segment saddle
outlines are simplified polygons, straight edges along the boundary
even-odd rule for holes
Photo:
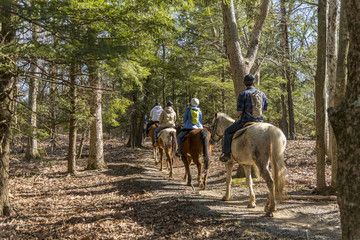
[[[158,134],[158,138],[160,138],[161,135],[166,132],[176,132],[176,129],[175,128],[167,127],[169,128],[165,128],[161,130]]]
[[[197,129],[189,129],[186,134],[182,139],[181,142],[183,142],[187,139],[189,134],[190,134],[191,130],[192,131]]]
[[[233,139],[237,138],[244,134],[250,127],[251,126],[255,124],[257,124],[260,122],[248,122],[244,124],[243,128],[242,128],[235,132],[232,138]]]

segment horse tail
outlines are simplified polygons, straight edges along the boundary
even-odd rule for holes
[[[204,167],[205,167],[204,170],[205,171],[207,172],[209,168],[210,152],[210,146],[209,139],[210,141],[209,133],[206,129],[202,129],[200,132],[202,144],[203,145]]]
[[[272,173],[274,181],[275,187],[275,198],[280,201],[284,196],[284,189],[286,181],[286,168],[284,160],[284,154],[286,143],[286,138],[282,131],[278,128],[274,126],[269,127],[270,139],[270,155],[272,166]]]

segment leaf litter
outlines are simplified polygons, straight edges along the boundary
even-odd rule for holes
[[[223,163],[219,162],[220,147],[215,145],[212,157],[211,168],[207,190],[197,192],[196,170],[195,165],[191,167],[193,183],[196,191],[185,185],[182,162],[180,168],[174,167],[174,179],[168,179],[168,170],[159,171],[159,165],[154,164],[150,143],[146,142],[144,148],[131,149],[126,147],[124,142],[107,139],[104,145],[104,152],[108,168],[94,171],[84,171],[88,160],[84,157],[77,162],[78,175],[74,176],[67,174],[67,161],[63,153],[67,145],[66,140],[61,141],[55,155],[48,155],[39,162],[27,162],[20,160],[23,149],[19,146],[15,147],[11,155],[10,172],[10,200],[14,211],[10,217],[0,217],[0,237],[4,239],[180,239],[341,239],[338,205],[334,202],[318,201],[300,201],[290,200],[278,203],[274,218],[265,218],[263,210],[266,200],[267,189],[263,179],[254,179],[254,188],[258,205],[254,210],[246,208],[248,201],[248,189],[242,184],[238,187],[233,187],[231,201],[225,202],[220,200],[225,191],[225,171]],[[314,153],[315,142],[311,140],[288,141],[285,159],[288,170],[288,183],[286,189],[289,195],[312,195],[316,185],[316,157]],[[326,170],[327,184],[331,183],[331,166],[327,163]],[[238,166],[234,165],[234,176]]]

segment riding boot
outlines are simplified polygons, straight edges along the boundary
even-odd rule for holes
[[[175,154],[177,157],[181,157],[182,154],[180,149],[178,149]]]
[[[228,162],[226,161],[230,160],[231,156],[230,158],[230,153],[222,153],[222,154],[219,159],[219,160],[223,162]]]

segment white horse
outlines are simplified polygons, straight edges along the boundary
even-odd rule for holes
[[[283,155],[286,144],[286,138],[280,129],[268,123],[257,123],[239,130],[233,135],[231,146],[231,159],[225,163],[226,169],[226,193],[222,200],[226,201],[230,199],[231,184],[232,176],[231,176],[233,165],[237,162],[243,165],[250,194],[250,199],[249,208],[254,208],[256,204],[255,196],[253,190],[253,184],[251,174],[251,165],[257,165],[261,176],[266,182],[269,192],[265,208],[266,216],[272,216],[275,209],[275,198],[280,201],[284,195],[284,191],[286,171]],[[212,142],[216,142],[221,139],[226,128],[235,121],[224,113],[217,113],[212,123],[211,132],[211,138]],[[271,159],[272,177],[268,168]]]

